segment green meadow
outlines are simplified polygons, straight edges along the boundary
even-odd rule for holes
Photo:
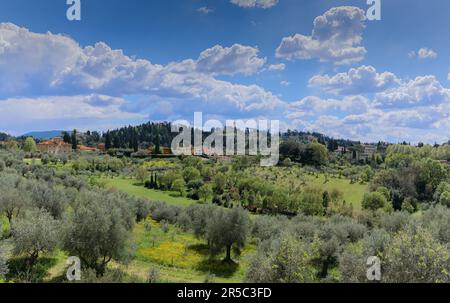
[[[194,203],[198,202],[184,197],[180,197],[178,193],[172,192],[168,192],[150,189],[146,188],[136,180],[134,179],[118,177],[114,178],[107,177],[103,177],[99,180],[108,188],[115,189],[129,194],[141,198],[145,198],[152,201],[160,201],[165,202],[169,204],[183,206],[187,206]]]

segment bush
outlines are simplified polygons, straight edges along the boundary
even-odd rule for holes
[[[363,209],[374,210],[382,209],[383,208],[387,206],[388,202],[386,198],[382,193],[377,192],[373,192],[371,193],[367,193],[365,194],[363,199],[362,204]]]

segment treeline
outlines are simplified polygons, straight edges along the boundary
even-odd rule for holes
[[[8,134],[0,132],[0,141],[6,141],[10,139],[11,138]]]

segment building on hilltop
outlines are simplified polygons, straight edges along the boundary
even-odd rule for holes
[[[68,154],[72,152],[72,145],[63,141],[63,139],[59,137],[57,137],[50,140],[42,142],[37,144],[37,149],[42,153],[52,154],[53,155]]]

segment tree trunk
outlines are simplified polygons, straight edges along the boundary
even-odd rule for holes
[[[233,261],[231,259],[231,247],[232,247],[231,245],[227,245],[226,248],[226,256],[225,261],[229,262]]]

